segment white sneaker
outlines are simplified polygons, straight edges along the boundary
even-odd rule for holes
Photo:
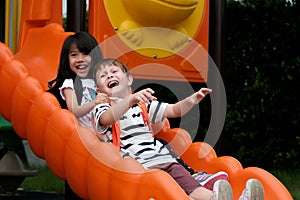
[[[262,185],[259,180],[255,179],[249,179],[246,184],[246,187],[243,192],[239,200],[264,200],[264,190]]]
[[[232,190],[230,185],[228,181],[226,180],[219,180],[215,182],[213,189],[213,195],[212,200],[232,200]]]

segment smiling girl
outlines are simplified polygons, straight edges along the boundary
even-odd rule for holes
[[[92,77],[92,74],[95,64],[103,59],[101,51],[95,38],[87,32],[78,32],[72,35],[71,35],[66,38],[62,47],[60,58],[60,62],[57,77],[49,83],[49,92],[52,92],[60,102],[62,108],[65,108],[71,111],[75,115],[78,120],[80,125],[88,127],[93,131],[91,124],[91,112],[94,106],[101,102],[101,94],[97,95],[95,82]]]
[[[67,37],[64,42],[61,50],[59,67],[57,77],[48,83],[49,87],[48,92],[52,93],[58,100],[62,108],[72,111],[78,120],[80,125],[88,127],[93,131],[91,123],[91,111],[94,107],[96,105],[100,103],[102,98],[100,93],[98,96],[96,93],[96,86],[92,76],[92,70],[97,62],[101,61],[103,58],[101,51],[95,38],[91,35],[85,32],[78,32]],[[83,200],[73,192],[66,180],[65,182],[65,200]]]

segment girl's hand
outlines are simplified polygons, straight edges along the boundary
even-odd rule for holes
[[[103,93],[98,93],[95,99],[94,100],[94,104],[96,105],[100,104],[109,103],[110,101],[109,97],[107,97],[109,96]]]
[[[149,104],[151,100],[157,100],[157,99],[154,95],[153,97],[154,92],[151,88],[148,88],[144,89],[131,95],[130,100],[130,101],[132,105],[136,103],[144,103]]]

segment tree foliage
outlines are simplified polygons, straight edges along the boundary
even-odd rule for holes
[[[225,136],[223,143],[223,154],[235,156],[245,166],[258,166],[266,168],[299,168],[300,156],[300,115],[299,96],[300,90],[298,85],[300,77],[300,57],[299,53],[300,17],[298,13],[300,1],[270,0],[258,1],[248,0],[240,1],[228,0],[225,8],[226,18],[225,31],[226,35],[225,44],[225,62],[221,72],[225,84],[228,106],[225,126],[223,132]]]

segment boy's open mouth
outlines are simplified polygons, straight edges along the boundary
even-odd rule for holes
[[[117,81],[112,81],[110,82],[109,82],[107,86],[109,87],[107,88],[112,88],[119,85],[119,82]]]

